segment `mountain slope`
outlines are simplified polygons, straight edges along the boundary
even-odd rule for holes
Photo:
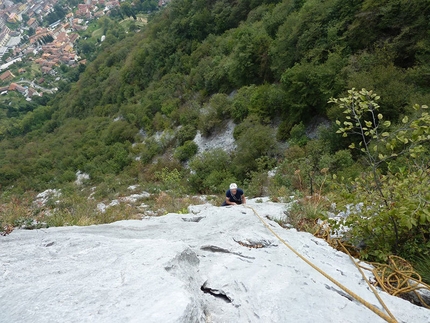
[[[192,158],[196,148],[188,143],[199,130],[206,137],[215,134],[229,118],[246,128],[250,123],[275,126],[277,140],[284,141],[290,137],[292,128],[318,115],[336,119],[339,114],[327,102],[330,97],[339,96],[351,87],[374,89],[381,97],[381,112],[395,123],[399,116],[411,113],[411,104],[430,102],[429,84],[427,80],[430,46],[427,35],[428,27],[426,18],[430,13],[430,4],[423,0],[413,2],[398,0],[348,2],[337,0],[322,1],[270,0],[205,1],[199,0],[176,0],[150,19],[148,25],[139,33],[127,33],[118,26],[118,30],[110,30],[106,41],[100,45],[102,50],[81,75],[78,82],[64,88],[47,106],[40,106],[21,119],[9,119],[8,129],[1,129],[0,180],[2,187],[18,186],[24,189],[43,189],[68,183],[78,170],[87,172],[95,182],[108,175],[134,176],[139,166],[132,160],[137,157],[147,165],[155,156],[170,155],[178,149],[179,162]],[[153,133],[171,130],[174,140],[160,144],[149,138]],[[240,180],[249,179],[251,172],[258,169],[255,163],[243,170],[233,170],[232,176]],[[278,153],[257,150],[253,157],[258,154],[280,158]],[[144,145],[135,150],[131,143],[144,141]],[[347,142],[341,146],[337,142],[337,149],[347,147]],[[17,161],[17,156],[31,156]],[[83,122],[76,131],[76,122]],[[178,135],[178,127],[185,127]],[[34,143],[39,149],[31,148]]]

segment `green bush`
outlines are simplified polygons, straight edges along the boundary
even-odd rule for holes
[[[186,141],[193,140],[195,137],[197,133],[197,129],[192,125],[185,125],[179,129],[176,135],[177,145],[178,146],[182,146]]]
[[[201,112],[199,119],[199,128],[203,136],[208,137],[223,126],[230,117],[231,103],[227,95],[218,93],[213,95],[205,106]]]
[[[306,135],[305,127],[302,121],[298,124],[294,125],[290,132],[290,138],[289,143],[293,145],[297,145],[301,147],[305,146],[308,141],[308,139]]]
[[[255,171],[257,172],[252,172],[251,175],[250,179],[245,183],[247,184],[246,195],[248,197],[253,197],[251,198],[258,197],[267,196],[268,194],[268,188],[270,184],[268,173],[267,171],[259,171],[261,172]]]
[[[173,122],[180,125],[184,126],[188,125],[193,126],[197,129],[199,118],[199,113],[201,105],[199,101],[191,100],[187,102],[187,103],[176,110],[173,111],[170,116]]]
[[[253,86],[249,87],[251,93],[249,105],[248,109],[249,113],[257,116],[263,120],[271,120],[269,119],[285,115],[286,99],[286,92],[281,85],[277,84],[270,84],[266,83],[255,87]]]
[[[155,171],[155,176],[161,183],[161,189],[165,191],[168,191],[173,192],[174,195],[178,195],[183,194],[185,189],[184,188],[182,184],[183,175],[181,173],[177,168],[171,169],[170,169],[166,167],[161,170],[162,171],[156,172]]]
[[[218,118],[216,110],[209,106],[206,106],[205,110],[200,114],[199,121],[199,129],[204,137],[208,137],[213,134],[215,133],[215,131],[220,129],[224,119]]]
[[[239,123],[243,121],[248,116],[252,90],[254,89],[254,86],[240,88],[235,95],[233,100],[231,112],[231,116],[233,119],[235,123]]]
[[[197,144],[192,141],[186,141],[183,145],[175,149],[174,157],[181,161],[182,162],[184,162],[188,160],[198,152],[198,148]]]
[[[208,193],[214,194],[221,193],[225,192],[228,188],[230,183],[235,182],[235,178],[232,175],[229,170],[214,170],[203,180],[203,184],[199,191],[205,190]]]
[[[60,178],[59,181],[63,183],[66,182],[71,182],[75,180],[76,180],[76,175],[74,171],[68,170],[62,173]]]
[[[104,134],[104,139],[106,144],[123,143],[127,141],[133,142],[135,136],[139,130],[134,126],[123,120],[120,120],[113,122],[109,125]]]
[[[271,127],[258,124],[245,130],[241,135],[237,141],[237,145],[236,154],[233,161],[234,174],[240,179],[242,180],[251,175],[251,171],[257,171],[259,166],[258,159],[264,156],[274,160],[279,154],[279,149],[274,132]]]
[[[229,183],[234,182],[235,179],[232,174],[231,165],[231,158],[228,153],[220,149],[214,149],[214,150],[203,153],[191,159],[189,165],[190,165],[191,173],[189,180],[191,188],[197,192],[202,193],[221,193],[225,191]]]
[[[233,136],[235,140],[239,140],[240,137],[248,130],[253,127],[261,124],[260,118],[254,115],[250,115],[242,122],[236,126],[235,127],[233,132]]]
[[[162,148],[160,144],[154,139],[153,138],[149,138],[144,141],[144,143],[138,144],[134,147],[134,150],[138,153],[143,164],[146,164],[150,162],[156,155],[161,153],[162,152]]]
[[[339,128],[338,132],[345,137],[354,134],[359,137],[360,142],[352,142],[349,148],[360,150],[369,167],[349,186],[340,184],[340,205],[350,204],[362,206],[358,209],[354,209],[348,217],[339,223],[333,220],[334,230],[343,224],[351,229],[347,233],[349,240],[356,243],[363,240],[368,247],[360,254],[364,258],[385,261],[390,254],[394,254],[409,258],[428,252],[430,245],[429,237],[430,231],[430,215],[429,208],[430,194],[427,188],[430,184],[430,177],[426,165],[429,161],[428,151],[423,144],[430,135],[430,116],[427,111],[427,106],[415,106],[416,114],[410,119],[405,116],[398,127],[391,127],[391,121],[384,121],[384,116],[378,111],[379,106],[376,102],[379,98],[374,92],[363,89],[359,91],[351,89],[347,97],[331,100],[347,115],[343,122],[337,121]],[[400,167],[390,167],[390,162],[399,156],[404,156],[411,160],[421,160],[421,162],[404,164]]]

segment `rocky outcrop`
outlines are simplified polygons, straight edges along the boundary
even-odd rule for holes
[[[16,230],[11,234],[0,239],[0,297],[1,321],[8,322],[185,322],[385,322],[381,318],[326,279],[288,249],[260,222],[251,209],[241,206],[220,208],[208,205],[190,207],[189,214],[170,214],[160,217],[149,217],[139,221],[123,221],[110,224],[86,227],[66,227],[35,230]],[[262,216],[278,235],[310,261],[370,303],[382,308],[347,255],[333,249],[323,241],[309,234],[284,229],[271,219],[283,217],[286,204],[265,202],[261,203],[252,200],[248,203]],[[428,322],[430,311],[381,292],[381,296],[399,322]]]

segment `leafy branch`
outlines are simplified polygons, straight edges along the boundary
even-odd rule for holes
[[[344,121],[335,121],[340,128],[336,131],[344,137],[355,135],[361,138],[357,146],[353,141],[348,148],[358,149],[362,152],[370,168],[370,178],[365,174],[360,178],[354,180],[355,193],[352,198],[355,204],[364,202],[364,207],[345,222],[353,226],[350,234],[357,239],[367,239],[369,244],[374,248],[374,256],[381,259],[386,257],[388,251],[399,253],[400,249],[408,249],[403,244],[407,246],[414,245],[413,249],[416,253],[421,244],[430,244],[428,238],[430,227],[430,215],[428,211],[428,195],[425,190],[429,183],[428,169],[425,163],[420,165],[416,161],[420,157],[426,159],[426,150],[424,143],[430,140],[430,117],[427,106],[414,105],[415,114],[411,117],[404,116],[399,125],[392,126],[390,121],[384,121],[384,116],[378,112],[379,106],[376,102],[380,97],[371,91],[350,89],[347,97],[338,99],[332,98],[329,102],[337,104],[346,116]],[[415,162],[400,166],[397,170],[390,166],[389,160],[395,160],[401,156]],[[388,165],[388,170],[381,172],[382,163]]]

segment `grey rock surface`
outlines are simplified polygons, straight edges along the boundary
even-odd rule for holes
[[[217,207],[207,205],[190,207],[190,214],[170,214],[160,217],[146,218],[140,221],[123,221],[99,226],[53,228],[29,231],[17,230],[10,235],[0,239],[0,322],[143,322],[148,323],[185,322],[386,322],[370,310],[352,298],[294,254],[265,227],[251,209],[243,206]],[[249,203],[277,234],[301,254],[338,281],[367,301],[383,309],[348,256],[331,248],[326,242],[306,233],[283,229],[275,222],[268,219],[282,215],[287,204],[249,201]],[[379,292],[382,298],[399,322],[429,323],[430,311],[398,298]]]

